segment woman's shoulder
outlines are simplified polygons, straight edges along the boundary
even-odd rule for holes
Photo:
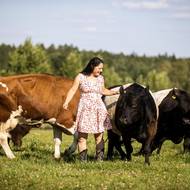
[[[99,75],[98,77],[100,80],[104,80],[104,76],[103,75]]]
[[[84,73],[79,73],[77,76],[81,78],[82,76],[83,78],[87,75],[82,74]]]
[[[75,77],[80,81],[84,80],[85,76],[84,74],[80,73]]]
[[[98,79],[100,82],[104,82],[104,76],[103,75],[99,75],[98,78]]]

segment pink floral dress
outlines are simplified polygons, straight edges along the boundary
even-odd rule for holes
[[[102,75],[98,76],[95,81],[91,81],[86,78],[88,77],[80,73],[80,78],[79,76],[80,82],[80,87],[81,95],[78,107],[77,115],[76,120],[77,131],[84,133],[91,133],[95,134],[96,133],[100,133],[104,132],[105,129],[111,129],[111,123],[108,114],[107,110],[101,98],[102,96],[102,87],[104,84],[104,79]]]

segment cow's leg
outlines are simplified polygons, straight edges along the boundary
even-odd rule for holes
[[[159,154],[160,154],[161,149],[163,144],[165,140],[166,139],[163,139],[159,142],[158,147],[156,153]]]
[[[113,155],[114,142],[118,139],[115,139],[115,136],[112,130],[108,130],[107,132],[108,136],[108,146],[107,159],[110,160],[112,159]]]
[[[126,159],[126,155],[124,151],[122,150],[121,145],[120,136],[116,134],[111,130],[108,130],[108,148],[107,159],[110,160],[112,159],[113,153],[113,148],[115,147],[117,151],[118,151],[120,155],[122,160],[125,160]]]
[[[143,152],[145,157],[145,164],[146,164],[150,165],[150,161],[149,158],[151,154],[151,144],[152,138],[148,137],[149,138],[145,141],[144,145],[142,145],[144,148]]]
[[[71,145],[70,145],[68,149],[65,150],[64,154],[68,155],[68,156],[72,154],[76,151],[78,142],[78,132],[76,131],[73,136],[73,141]]]
[[[164,137],[159,139],[157,138],[153,139],[153,141],[151,147],[151,152],[152,152],[157,149],[156,153],[159,154],[160,154],[161,148],[164,142],[164,141],[168,138]]]
[[[7,157],[11,159],[15,158],[15,157],[8,144],[8,134],[6,133],[2,133],[4,134],[0,133],[0,143]]]
[[[123,150],[121,146],[122,144],[120,137],[122,136],[117,135],[117,137],[115,138],[117,138],[115,142],[114,140],[114,145],[116,149],[119,153],[121,157],[121,160],[125,160],[127,156],[125,152]]]
[[[127,156],[123,150],[122,150],[121,146],[121,142],[119,140],[119,144],[115,144],[115,146],[121,157],[121,160],[125,160]]]
[[[150,161],[149,158],[151,154],[152,150],[151,152],[151,146],[156,133],[157,127],[156,128],[157,124],[156,122],[151,122],[149,126],[148,125],[147,137],[145,141],[145,144],[143,145],[144,149],[143,154],[144,152],[145,158],[145,164],[146,164],[150,165]]]
[[[60,129],[57,127],[53,126],[53,130],[54,140],[55,145],[54,150],[54,158],[59,159],[61,154],[60,151],[61,153],[60,148],[62,140],[62,133],[61,129]]]
[[[124,136],[122,136],[124,143],[127,154],[126,156],[128,161],[131,161],[132,160],[131,153],[133,152],[133,148],[131,144],[131,138],[128,138]]]

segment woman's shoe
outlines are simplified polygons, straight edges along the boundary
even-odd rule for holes
[[[87,149],[83,150],[83,151],[79,153],[79,157],[80,161],[85,162],[87,162]]]

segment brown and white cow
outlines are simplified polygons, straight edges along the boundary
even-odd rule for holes
[[[13,143],[21,144],[21,139],[31,128],[31,126],[35,126],[44,123],[48,123],[52,125],[54,132],[55,150],[54,154],[55,158],[60,158],[60,146],[62,138],[62,132],[63,132],[69,135],[73,135],[76,137],[74,121],[75,121],[77,107],[80,95],[80,92],[78,91],[70,102],[68,110],[63,110],[62,105],[68,90],[72,86],[73,80],[68,79],[58,76],[54,76],[46,74],[27,74],[25,75],[21,75],[4,77],[0,77],[0,143],[4,150],[8,158],[14,158],[14,155],[10,149],[7,140],[10,134],[13,138]],[[75,143],[72,145],[75,147],[70,147],[70,151],[75,151],[76,147],[76,138],[74,138]]]

